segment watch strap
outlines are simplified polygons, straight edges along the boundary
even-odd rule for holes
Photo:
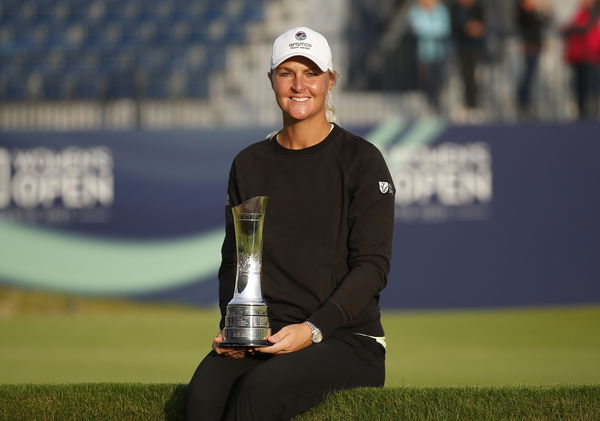
[[[309,321],[305,321],[305,322],[309,327],[311,330],[311,340],[313,343],[317,343],[321,342],[322,338],[322,334],[319,328]]]

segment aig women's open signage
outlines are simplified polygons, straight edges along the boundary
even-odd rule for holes
[[[113,158],[111,149],[105,146],[96,146],[88,147],[72,146],[56,149],[43,146],[29,147],[0,148],[0,216],[17,221],[62,225],[74,222],[105,222],[109,217],[114,200],[114,191]]]

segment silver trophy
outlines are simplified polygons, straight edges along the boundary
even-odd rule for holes
[[[227,305],[223,334],[224,340],[218,345],[224,347],[254,347],[272,345],[265,338],[271,334],[268,317],[268,309],[261,292],[261,274],[263,239],[262,235],[264,219],[268,197],[264,196],[257,196],[246,201],[239,205],[232,208],[236,240],[237,258],[237,266],[236,281],[233,298]]]

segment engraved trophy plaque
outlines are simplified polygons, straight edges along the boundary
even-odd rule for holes
[[[267,305],[262,297],[261,286],[261,273],[263,240],[262,235],[264,219],[268,197],[264,196],[257,196],[246,201],[232,209],[236,240],[237,260],[237,267],[236,280],[233,298],[227,305],[223,335],[224,339],[218,346],[225,347],[247,347],[268,346],[272,344],[265,339],[271,332],[267,312]]]

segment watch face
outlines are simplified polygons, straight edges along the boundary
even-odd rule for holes
[[[322,338],[322,334],[320,330],[314,325],[310,322],[306,321],[311,330],[312,335],[311,336],[311,340],[313,343],[317,343],[321,342]]]

